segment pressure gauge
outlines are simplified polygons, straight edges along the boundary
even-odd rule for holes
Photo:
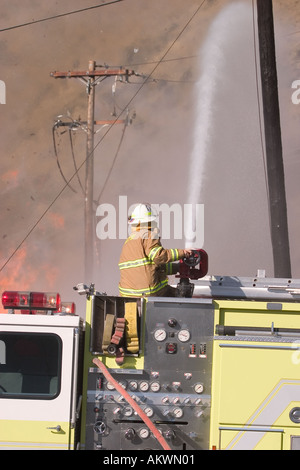
[[[179,341],[184,342],[190,341],[189,340],[191,335],[190,334],[189,330],[185,329],[181,329],[178,333],[178,337]]]
[[[154,413],[153,409],[149,406],[146,406],[144,410],[144,414],[145,413],[147,417],[152,417]]]
[[[156,381],[155,381],[150,384],[150,388],[152,392],[159,392],[160,388],[160,383]]]
[[[204,388],[203,384],[199,383],[196,383],[194,386],[194,388],[195,392],[199,394],[203,393],[204,389]]]
[[[139,387],[140,391],[144,392],[148,391],[149,387],[149,383],[146,381],[141,381],[139,385]]]
[[[123,415],[127,417],[128,417],[132,416],[133,412],[133,410],[130,406],[126,406],[123,410]]]
[[[107,390],[111,390],[109,391],[114,390],[115,390],[115,387],[109,382],[107,382],[106,386]]]
[[[138,387],[137,381],[133,380],[131,380],[128,385],[130,390],[132,391],[136,391]]]
[[[161,328],[154,330],[154,338],[158,341],[160,342],[165,340],[167,336],[166,330],[162,328]]]
[[[144,439],[148,438],[150,434],[150,432],[148,428],[141,428],[138,433],[141,438]]]
[[[181,408],[177,407],[173,409],[172,413],[175,418],[177,418],[177,419],[182,417],[183,415],[183,410]]]

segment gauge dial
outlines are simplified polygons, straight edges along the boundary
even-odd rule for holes
[[[109,382],[107,382],[106,386],[107,390],[115,390],[115,387]]]
[[[148,391],[149,387],[149,383],[146,381],[141,381],[139,385],[140,392],[141,391],[143,392]]]
[[[128,386],[129,384],[129,388],[132,392],[133,391],[137,390],[138,386],[137,381],[133,380],[130,380]]]
[[[145,428],[143,428],[139,430],[139,436],[143,439],[145,439],[149,437],[150,433],[149,429]]]
[[[150,384],[150,388],[152,392],[159,392],[160,388],[160,383],[156,381],[155,381]]]
[[[154,331],[154,338],[157,339],[155,340],[160,342],[165,340],[167,336],[166,330],[162,328],[160,328]]]
[[[194,386],[194,388],[195,392],[199,394],[203,393],[204,389],[204,388],[203,384],[199,383],[196,383]]]
[[[178,332],[178,337],[179,341],[184,342],[190,341],[189,340],[191,336],[190,331],[186,329],[183,329]]]
[[[133,410],[130,406],[126,406],[123,410],[123,415],[127,417],[128,417],[132,416],[133,412]]]
[[[174,407],[173,413],[172,411],[174,417],[179,418],[181,418],[183,415],[183,410],[181,408],[177,407],[175,409]]]
[[[144,411],[147,417],[152,417],[154,413],[153,409],[151,407],[147,406],[148,407],[145,407]]]

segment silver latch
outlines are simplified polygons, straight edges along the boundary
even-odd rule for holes
[[[60,432],[61,431],[61,427],[62,426],[58,425],[55,427],[47,427],[47,429],[57,431],[55,432]]]

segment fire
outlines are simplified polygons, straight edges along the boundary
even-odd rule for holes
[[[26,265],[27,250],[25,246],[23,246],[16,252],[14,256],[9,263],[4,269],[3,273],[0,274],[0,294],[6,290],[21,290],[23,291],[30,290],[39,276],[39,273],[34,271],[30,266],[23,267]],[[3,313],[2,307],[0,304],[0,313]]]
[[[40,230],[40,235],[31,246],[30,253],[26,243],[25,243],[17,250],[7,264],[0,273],[0,296],[5,291],[9,290],[16,291],[29,291],[44,290],[44,286],[47,285],[47,291],[54,289],[59,273],[59,269],[57,265],[49,260],[49,252],[47,244],[44,244],[42,235],[46,230],[46,226]],[[49,231],[49,226],[56,231],[65,229],[65,221],[63,216],[58,213],[53,212],[49,212],[47,216],[48,218],[47,226]],[[0,313],[3,313],[1,302],[0,299]],[[15,172],[8,172],[12,176]]]
[[[17,186],[18,178],[19,174],[19,170],[10,170],[2,174],[1,175],[1,179],[2,183],[6,184],[11,188],[13,188]]]
[[[50,220],[53,227],[60,229],[64,228],[64,220],[63,216],[60,215],[52,212],[48,214],[48,216]]]

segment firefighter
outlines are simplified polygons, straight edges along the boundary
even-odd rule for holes
[[[174,297],[176,293],[176,289],[168,285],[168,275],[177,273],[176,261],[190,256],[192,250],[186,249],[164,249],[161,244],[156,221],[156,215],[152,210],[150,204],[143,203],[136,206],[128,222],[131,227],[131,233],[129,237],[125,242],[122,249],[119,262],[120,276],[119,291],[121,296],[128,297],[155,296]]]

